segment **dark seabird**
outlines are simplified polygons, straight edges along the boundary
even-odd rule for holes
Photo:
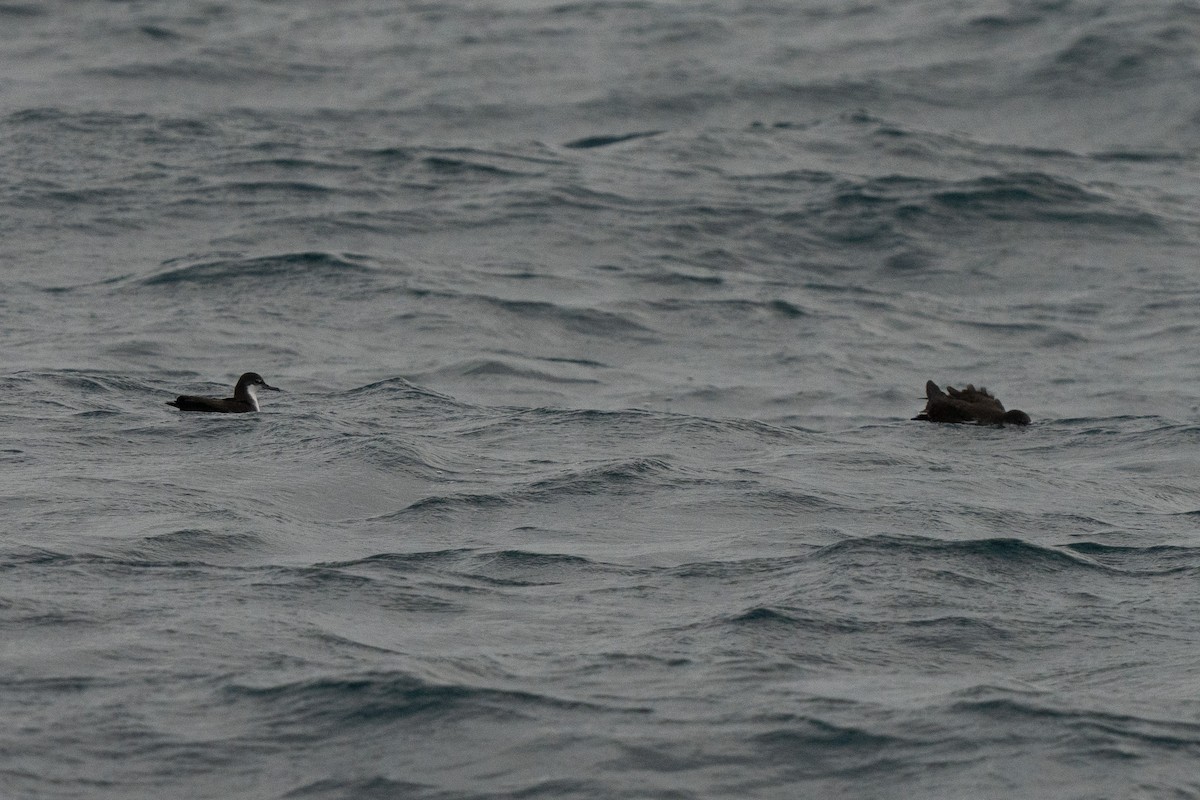
[[[234,391],[234,397],[225,399],[197,396],[179,396],[176,400],[165,403],[184,411],[231,413],[256,412],[260,410],[256,392],[259,387],[274,391],[280,391],[277,387],[269,386],[259,374],[249,371],[239,378]]]
[[[984,388],[977,388],[970,384],[961,391],[947,385],[945,393],[932,380],[926,383],[926,408],[913,419],[941,423],[970,423],[993,425],[1015,424],[1028,425],[1032,419],[1024,412],[1016,409],[1006,411],[1002,403]]]

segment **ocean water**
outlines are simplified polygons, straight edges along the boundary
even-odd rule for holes
[[[46,2],[0,2],[0,759],[0,798],[46,798],[1177,798],[1200,797],[1200,92],[1200,3],[1121,0],[899,0],[885,3],[482,0],[296,2]],[[1027,429],[913,423],[927,381],[982,384],[1035,420]],[[260,415],[185,415],[163,404],[181,392],[227,396],[238,374],[253,369],[284,391],[264,394]]]

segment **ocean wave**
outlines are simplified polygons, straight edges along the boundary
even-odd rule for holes
[[[775,750],[785,750],[797,754],[801,751],[808,751],[819,760],[808,766],[824,774],[828,769],[828,765],[820,765],[820,750],[844,749],[848,756],[856,760],[864,758],[871,759],[875,749],[905,743],[904,739],[870,732],[860,727],[833,723],[817,718],[793,717],[786,727],[758,734],[753,738],[758,745]]]
[[[421,160],[422,167],[435,175],[494,177],[510,178],[528,175],[530,173],[504,168],[492,163],[465,157],[451,157],[447,155],[428,155]]]
[[[760,300],[736,298],[716,300],[689,300],[676,298],[648,302],[644,305],[654,311],[688,315],[702,322],[709,322],[725,320],[745,321],[754,318],[778,318],[784,320],[794,320],[811,316],[811,312],[792,302],[779,298],[767,298]]]
[[[1084,747],[1093,746],[1096,739],[1140,741],[1151,744],[1191,748],[1200,745],[1200,725],[1189,721],[1160,719],[1056,704],[1053,697],[1022,695],[1013,696],[996,696],[975,700],[956,700],[951,707],[953,711],[995,721],[1021,719],[1032,721],[1040,720],[1072,730],[1085,742]]]
[[[592,149],[606,147],[642,138],[650,138],[663,132],[661,130],[636,132],[616,134],[598,134],[580,138],[564,143],[564,147],[574,149]]]
[[[437,787],[430,784],[397,779],[384,775],[375,775],[364,778],[325,778],[314,780],[303,785],[289,790],[280,796],[286,800],[304,800],[308,798],[366,798],[422,797],[437,792]]]
[[[388,571],[407,572],[416,569],[445,568],[459,565],[475,551],[469,547],[456,549],[403,553],[380,553],[347,561],[331,562],[315,565],[321,567],[339,569],[364,567],[370,569],[382,569]]]
[[[963,182],[951,187],[942,188],[931,194],[932,203],[959,219],[969,219],[976,216],[998,221],[1024,221],[1038,223],[1065,223],[1091,226],[1128,233],[1155,233],[1162,230],[1162,221],[1154,214],[1091,188],[1086,188],[1066,178],[1040,173],[1005,173]]]
[[[641,458],[603,464],[580,470],[569,470],[553,477],[532,482],[525,491],[526,496],[560,496],[566,494],[593,494],[597,493],[612,494],[634,493],[648,490],[647,483],[657,483],[660,478],[671,473],[674,467],[667,461],[657,458]]]
[[[990,566],[1007,573],[1016,571],[1026,574],[1080,570],[1104,570],[1103,566],[1085,557],[1059,548],[1040,545],[1016,538],[990,538],[955,541],[913,536],[882,535],[870,537],[849,539],[822,547],[813,554],[812,558],[842,562],[855,562],[865,554],[876,554],[882,558],[894,559],[898,557],[936,560],[951,559],[980,566]]]
[[[403,403],[409,410],[418,410],[424,408],[438,408],[448,411],[452,410],[467,411],[476,407],[449,395],[410,381],[405,378],[396,376],[382,379],[342,392],[338,396],[339,402],[358,404],[374,407],[384,404],[394,404]]]
[[[251,703],[259,707],[263,726],[272,737],[289,734],[305,740],[319,740],[347,725],[375,725],[409,721],[418,718],[433,720],[469,719],[518,720],[546,710],[613,709],[593,703],[555,697],[546,693],[500,689],[462,684],[436,684],[400,671],[341,674],[266,685],[237,682],[227,685],[222,692],[233,703]],[[637,707],[619,710],[639,712]]]
[[[708,625],[735,631],[740,635],[761,636],[764,629],[776,629],[776,633],[785,631],[791,633],[807,633],[821,635],[844,635],[859,634],[881,628],[878,623],[846,616],[831,615],[827,616],[804,613],[799,609],[785,609],[763,606],[757,606],[737,614],[722,618]]]
[[[239,180],[227,181],[201,190],[199,194],[217,194],[227,201],[238,203],[247,198],[254,199],[264,199],[269,202],[306,202],[310,200],[319,200],[326,196],[335,194],[346,196],[356,195],[363,196],[370,194],[364,191],[349,192],[342,188],[326,185],[315,181],[285,180]]]
[[[566,584],[603,576],[636,574],[642,571],[634,568],[601,562],[574,554],[533,552],[525,550],[510,549],[476,555],[466,575],[476,579],[482,578],[501,585],[534,586],[546,586]]]
[[[942,236],[965,225],[988,223],[1021,223],[1055,227],[1055,235],[1061,235],[1061,225],[1076,225],[1094,229],[1102,236],[1162,234],[1169,221],[1140,206],[1137,200],[1119,198],[1064,178],[1042,173],[1005,173],[958,181],[935,181],[898,176],[878,178],[843,186],[832,196],[813,198],[805,214],[793,221],[812,231],[810,236],[840,245],[896,250],[893,266],[922,267],[930,258],[921,254],[930,244],[929,236]]]
[[[645,458],[603,464],[581,469],[564,470],[550,477],[532,480],[500,492],[492,492],[430,495],[409,505],[400,511],[382,518],[387,519],[415,516],[444,518],[462,513],[526,505],[544,505],[566,498],[584,496],[637,495],[651,492],[664,481],[669,480],[673,469],[670,464],[660,459]]]
[[[734,502],[741,507],[752,508],[756,511],[784,511],[799,514],[810,512],[826,512],[845,507],[825,496],[805,491],[787,489],[777,488],[753,488],[735,492],[736,497],[726,498],[725,502]]]
[[[130,552],[125,552],[118,546],[113,553],[97,552],[68,553],[51,551],[35,552],[23,559],[19,557],[11,561],[0,561],[0,569],[30,566],[40,567],[45,566],[68,569],[82,574],[130,576],[137,570],[149,570],[218,571],[238,568],[221,566],[193,558],[144,558],[134,552],[137,548],[131,548]]]
[[[1165,75],[1194,76],[1197,72],[1192,62],[1196,49],[1194,43],[1195,30],[1187,30],[1184,25],[1165,22],[1162,26],[1151,24],[1136,30],[1110,24],[1093,28],[1076,37],[1065,47],[1054,54],[1052,59],[1035,75],[1038,81],[1065,90],[1106,88],[1111,89],[1161,83]]]
[[[264,537],[253,533],[190,528],[155,534],[146,537],[130,554],[140,560],[155,561],[176,561],[199,557],[215,557],[230,556],[260,549],[265,543]]]
[[[459,313],[479,314],[499,325],[545,337],[567,335],[638,341],[655,341],[658,335],[636,318],[631,312],[605,310],[582,305],[571,305],[539,300],[518,300],[494,295],[466,294],[452,291],[438,293],[438,297],[448,300],[461,309]]]
[[[1064,547],[1109,569],[1122,574],[1141,576],[1169,575],[1181,573],[1192,574],[1200,572],[1200,548],[1166,545],[1153,545],[1141,547],[1114,545],[1088,541],[1071,542]],[[1198,511],[1186,512],[1195,515]]]
[[[285,83],[310,81],[332,73],[331,65],[312,62],[291,61],[286,63],[257,57],[247,52],[227,51],[218,58],[202,57],[180,57],[167,60],[145,61],[134,61],[118,64],[85,67],[79,71],[83,76],[107,78],[123,81],[183,81],[203,86],[215,83],[240,84],[262,81],[276,81]]]
[[[48,13],[46,9],[40,5],[31,3],[13,3],[9,2],[0,4],[0,17],[25,18],[30,18],[42,16]]]
[[[492,588],[553,586],[589,578],[615,574],[629,575],[642,574],[647,571],[618,564],[607,563],[571,554],[538,552],[515,549],[489,551],[476,548],[465,548],[454,550],[407,553],[381,553],[354,560],[317,565],[323,569],[333,569],[361,575],[402,576],[419,576],[430,589],[441,589],[456,594],[480,587]]]
[[[313,157],[279,155],[250,158],[240,161],[233,161],[229,167],[240,172],[258,170],[274,174],[278,172],[330,172],[334,173],[353,172],[358,169],[357,165],[341,160],[336,161]]]
[[[251,584],[257,596],[285,603],[293,603],[305,598],[324,606],[340,603],[369,606],[390,613],[443,615],[463,613],[467,608],[460,595],[471,587],[461,580],[451,582],[447,578],[440,584],[428,573],[421,574],[420,584],[410,585],[401,572],[363,569],[359,566],[333,567],[324,564],[305,567],[261,567],[254,571]]]
[[[504,378],[516,378],[546,384],[564,383],[569,384],[603,384],[600,379],[589,377],[580,377],[553,373],[546,371],[519,367],[500,359],[475,359],[456,364],[451,364],[439,370],[439,374],[452,374],[464,377],[494,376]]]
[[[635,433],[644,441],[668,440],[672,437],[687,437],[689,441],[712,444],[745,442],[746,438],[766,444],[812,444],[813,435],[798,428],[751,419],[710,417],[641,408],[609,409],[580,408],[572,409],[538,407],[514,412],[512,417],[497,421],[497,425],[527,424],[552,430],[569,429],[604,434],[618,431]],[[486,432],[489,428],[483,427],[477,432]]]
[[[150,287],[166,286],[171,287],[193,284],[224,287],[248,283],[275,282],[281,278],[308,283],[313,280],[337,280],[369,274],[370,268],[358,258],[334,255],[330,253],[311,251],[266,256],[206,261],[178,266],[171,264],[168,269],[140,279],[138,284]]]
[[[9,570],[26,566],[51,565],[69,562],[73,558],[71,554],[44,548],[24,546],[12,550],[0,551],[0,571]]]

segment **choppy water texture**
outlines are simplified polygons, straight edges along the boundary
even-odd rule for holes
[[[0,3],[0,509],[0,796],[16,798],[1175,798],[1200,796],[1200,355],[1200,196],[1200,7],[1194,2],[540,2],[281,2]],[[926,381],[984,384],[1035,419],[1027,430],[912,423]],[[281,388],[257,415],[183,415],[163,404],[179,393],[220,394],[249,369]]]

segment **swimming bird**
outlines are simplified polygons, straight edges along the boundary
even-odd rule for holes
[[[996,425],[1012,424],[1027,425],[1032,421],[1025,412],[1015,409],[1006,411],[1001,402],[982,387],[978,389],[971,384],[961,391],[947,385],[945,393],[932,380],[926,383],[927,403],[925,409],[912,419],[925,421],[947,423],[964,423],[973,422],[977,424]]]
[[[274,391],[280,391],[277,387],[269,386],[257,372],[247,372],[240,377],[234,389],[234,397],[225,399],[197,396],[181,395],[176,400],[165,403],[184,411],[231,413],[256,412],[260,410],[256,392],[259,387]]]

